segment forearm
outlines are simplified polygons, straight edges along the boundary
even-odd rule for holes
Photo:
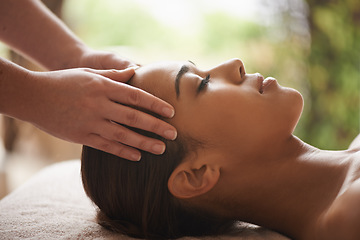
[[[26,80],[29,77],[30,71],[27,70],[4,59],[0,57],[0,113],[20,119],[25,120],[29,120],[27,115],[35,109],[30,109],[31,102],[37,94],[31,91],[34,86],[35,87],[35,83],[30,83]]]
[[[33,60],[48,70],[63,69],[78,66],[78,61],[87,48],[65,25],[38,0],[0,0],[0,39],[12,48],[20,53]]]

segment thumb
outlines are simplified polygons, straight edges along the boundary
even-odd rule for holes
[[[93,73],[98,74],[105,77],[115,81],[124,83],[129,81],[132,76],[134,75],[135,71],[138,67],[138,66],[136,67],[130,67],[126,69],[122,70],[111,69],[109,70],[103,70],[89,69],[87,70]]]

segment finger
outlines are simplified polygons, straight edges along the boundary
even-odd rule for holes
[[[106,70],[88,69],[86,69],[86,71],[100,75],[115,81],[123,83],[128,82],[133,75],[134,75],[135,71],[138,67],[132,67],[122,70],[118,70],[114,69]]]
[[[109,98],[115,102],[123,104],[132,106],[136,106],[150,111],[158,114],[165,117],[172,118],[175,113],[174,108],[168,103],[158,98],[151,94],[140,89],[126,84],[122,84],[120,89],[112,86],[107,93]]]
[[[109,62],[107,62],[107,69],[113,68],[116,69],[123,69],[136,66],[139,65],[132,61],[124,58],[122,57],[117,56],[114,58]]]
[[[135,68],[135,70],[140,67],[142,66],[142,64],[136,63],[131,63],[126,67],[129,68]]]
[[[119,142],[128,146],[132,147],[155,154],[160,154],[164,153],[165,149],[165,143],[157,139],[153,139],[139,134],[123,126],[107,121],[107,124],[102,126],[100,134],[107,139],[114,141]]]
[[[138,110],[134,109],[130,107],[115,103],[112,103],[111,110],[109,110],[105,113],[105,117],[110,120],[124,125],[141,129],[154,133],[167,139],[172,140],[176,139],[177,135],[176,129],[168,123],[153,116]]]
[[[113,141],[111,141],[105,138],[95,134],[91,134],[88,138],[88,146],[95,148],[100,150],[117,156],[131,161],[139,161],[141,158],[141,153],[137,150],[135,149],[120,143]]]

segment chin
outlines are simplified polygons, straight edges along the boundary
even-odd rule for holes
[[[303,97],[300,92],[292,88],[287,88],[287,90],[289,94],[288,98],[289,108],[289,120],[290,118],[293,126],[292,132],[294,130],[299,120],[303,110],[304,102]]]
[[[303,109],[304,104],[304,100],[302,94],[298,91],[295,89],[290,88],[293,93],[292,93],[294,96],[294,100],[295,104],[294,105],[298,106],[298,107],[300,113],[298,114],[301,114]]]

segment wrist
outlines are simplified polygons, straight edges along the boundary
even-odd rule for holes
[[[34,82],[30,79],[32,76],[32,72],[8,61],[1,58],[0,67],[0,113],[23,120],[27,120],[26,116],[29,110],[30,100],[35,97],[35,94],[31,94],[31,90],[30,88],[34,87]]]
[[[50,67],[49,70],[58,70],[74,68],[83,67],[84,65],[82,64],[84,56],[90,51],[88,47],[84,44],[81,42],[79,42],[75,44],[69,44],[69,46],[68,47],[64,47],[63,50],[62,56],[59,56],[61,60],[57,61],[56,65]]]

